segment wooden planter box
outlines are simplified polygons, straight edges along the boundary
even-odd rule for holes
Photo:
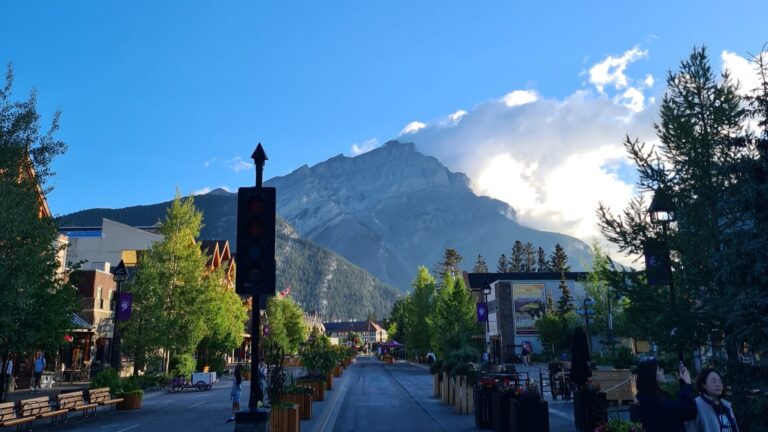
[[[117,404],[117,410],[131,410],[140,409],[142,406],[143,394],[138,392],[130,392],[116,395],[117,398],[123,398],[124,400]]]
[[[436,398],[441,398],[441,384],[440,373],[437,373],[433,375],[434,388],[433,386],[433,396]]]
[[[313,401],[323,401],[325,393],[325,383],[320,381],[298,381],[297,384],[312,387],[313,391],[312,398]]]
[[[326,389],[330,391],[331,390],[332,390],[333,377],[330,373],[326,375]]]
[[[301,393],[297,394],[287,394],[283,395],[283,401],[295,404],[299,407],[299,415],[301,420],[307,420],[311,418],[312,412],[312,394],[306,393]]]
[[[300,432],[299,407],[295,405],[291,407],[279,408],[272,407],[270,417],[270,432]]]
[[[338,378],[341,376],[342,372],[342,367],[337,365],[338,366],[335,366],[332,373],[333,375],[333,377]]]

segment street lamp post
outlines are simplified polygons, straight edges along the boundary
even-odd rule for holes
[[[671,260],[669,256],[668,233],[668,226],[676,220],[675,207],[670,193],[665,188],[659,188],[655,192],[648,210],[650,221],[653,226],[660,226],[662,232],[661,247],[656,247],[656,250],[651,252],[646,251],[646,268],[648,272],[653,271],[657,274],[663,275],[657,282],[661,285],[665,282],[669,285],[670,304],[675,311],[676,298],[675,293],[674,280],[671,269]],[[678,346],[678,356],[680,361],[684,360],[682,351]],[[649,285],[654,285],[649,273]],[[672,331],[671,335],[676,334],[676,328]]]
[[[588,351],[591,353],[591,339],[589,329],[589,316],[591,311],[590,308],[594,304],[594,300],[587,296],[583,301],[583,311],[585,319],[585,329],[587,340]]]
[[[120,365],[120,357],[119,336],[120,338],[117,322],[121,288],[121,284],[127,280],[128,274],[124,261],[122,259],[113,273],[113,279],[116,283],[116,291],[115,300],[113,306],[114,316],[113,323],[113,335],[110,354],[112,367],[119,373]]]
[[[488,302],[487,297],[491,292],[491,287],[487,280],[483,282],[483,286],[482,288],[484,296],[484,300],[486,307],[486,317],[485,346],[486,352],[490,353],[490,339],[489,320],[489,316],[490,310],[488,306]]]

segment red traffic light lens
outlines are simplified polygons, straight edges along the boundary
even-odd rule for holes
[[[254,196],[249,198],[248,205],[248,212],[251,214],[260,214],[264,212],[265,208],[265,202],[258,196]]]
[[[264,233],[264,226],[261,220],[253,220],[248,223],[248,235],[254,237],[261,237]]]

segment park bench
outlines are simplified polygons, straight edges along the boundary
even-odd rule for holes
[[[636,394],[636,389],[634,379],[633,381],[630,369],[619,369],[615,370],[592,370],[592,383],[600,386],[600,391],[606,393],[606,398],[609,403],[620,405],[625,405],[630,404],[634,401]]]
[[[123,398],[112,398],[109,387],[103,387],[105,388],[92,389],[88,390],[89,394],[89,402],[92,404],[96,404],[102,406],[108,406],[114,408],[116,405],[124,400]]]
[[[84,399],[84,391],[77,391],[75,392],[64,393],[57,395],[57,403],[59,410],[62,410],[66,412],[82,412],[85,418],[89,412],[95,413],[95,410],[98,406],[98,404],[92,403],[86,403]]]
[[[47,418],[51,418],[53,424],[58,419],[66,416],[67,410],[57,409],[52,408],[48,397],[40,397],[36,398],[30,399],[20,401],[20,414],[23,419],[29,417],[41,419]]]
[[[17,426],[18,431],[22,425],[27,424],[28,428],[35,419],[35,416],[27,417],[17,416],[15,409],[15,402],[9,402],[0,404],[0,428],[3,428],[11,426]]]

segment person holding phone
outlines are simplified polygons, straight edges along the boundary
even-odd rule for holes
[[[660,388],[660,384],[664,384],[666,380],[663,368],[660,367],[656,358],[651,357],[641,360],[637,369],[637,399],[638,403],[637,412],[645,432],[686,432],[686,422],[697,418],[697,407],[692,395],[693,391],[689,372],[681,361],[678,366],[678,377],[680,381],[680,389],[676,399],[674,399]]]
[[[713,369],[704,369],[699,375],[696,382],[696,388],[699,394],[695,401],[697,406],[698,414],[696,419],[687,423],[687,428],[688,432],[739,432],[731,404],[722,398],[723,394],[723,384],[721,375]]]

